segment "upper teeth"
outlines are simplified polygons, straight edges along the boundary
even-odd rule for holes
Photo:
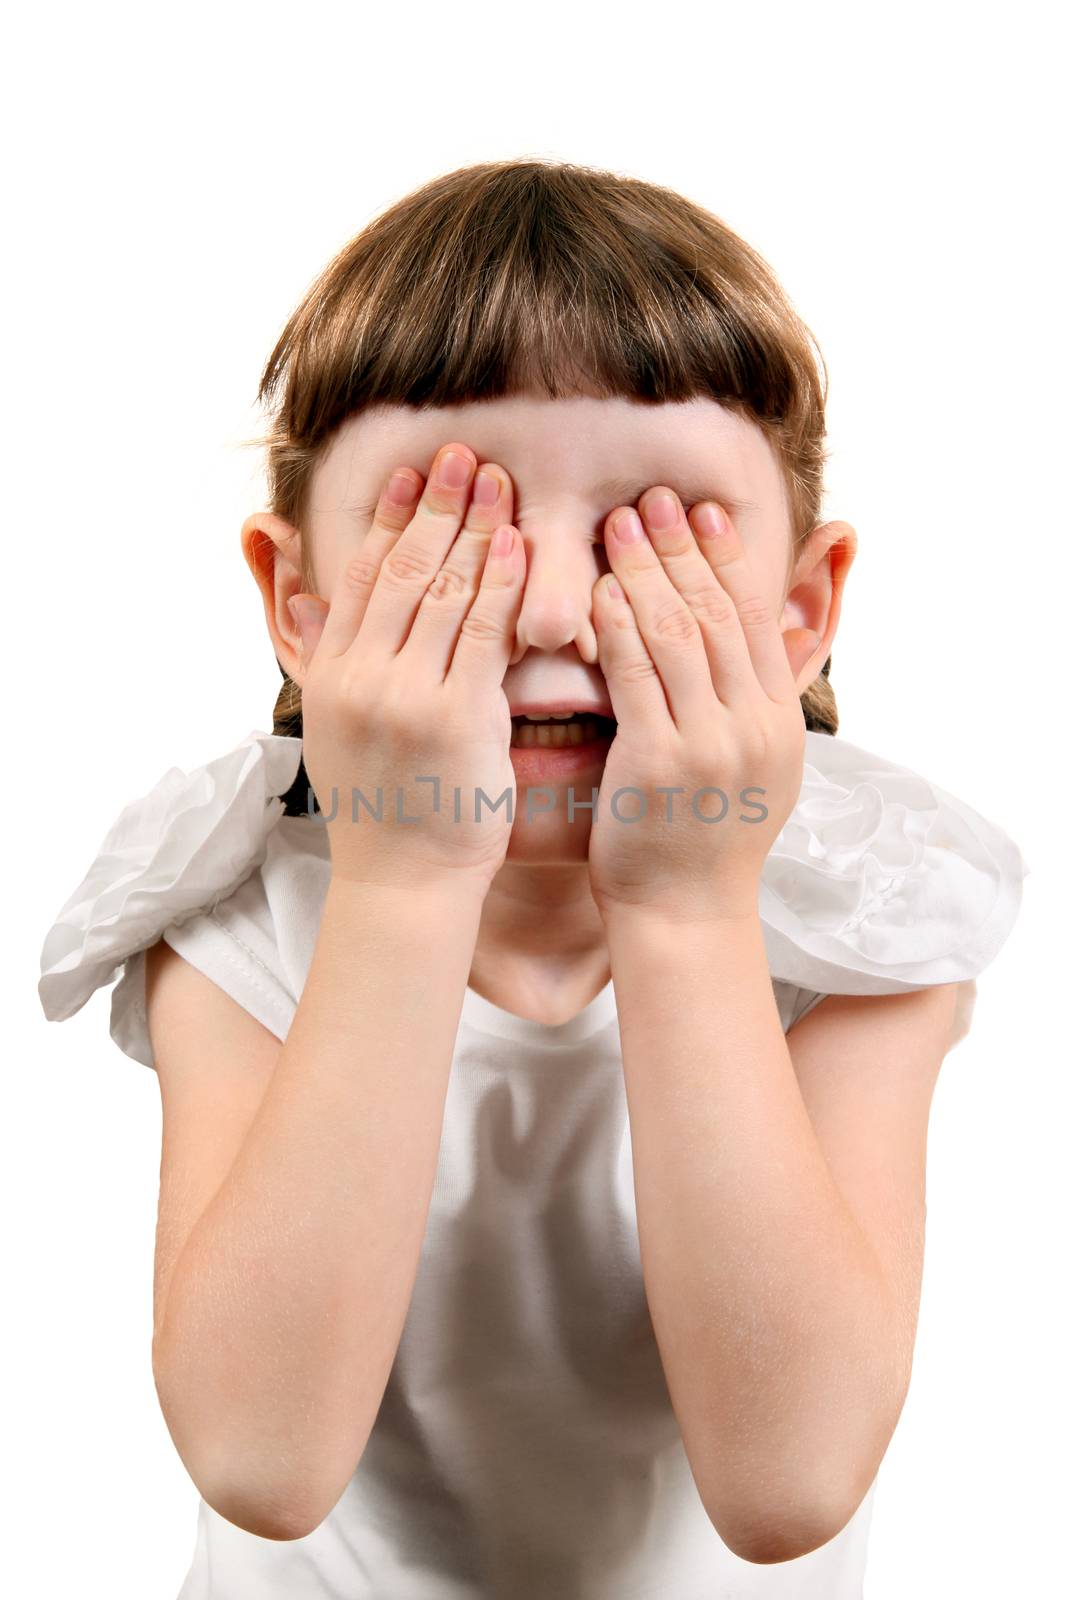
[[[532,722],[546,722],[552,720],[569,720],[578,714],[571,710],[555,714],[536,715],[532,714],[522,714],[527,716],[528,720]]]

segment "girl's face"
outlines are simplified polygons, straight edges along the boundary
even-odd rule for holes
[[[505,468],[513,485],[513,521],[526,542],[527,574],[513,654],[502,684],[512,708],[540,700],[607,699],[591,616],[593,583],[610,568],[604,547],[604,526],[609,514],[659,484],[675,489],[686,511],[699,500],[716,500],[732,515],[751,563],[779,615],[788,650],[790,630],[814,629],[822,641],[813,655],[810,638],[804,639],[803,659],[791,659],[799,693],[817,676],[831,648],[844,576],[855,549],[855,533],[847,523],[830,523],[817,530],[792,571],[785,488],[771,448],[759,428],[708,399],[653,405],[584,396],[557,400],[526,395],[424,411],[390,406],[359,414],[340,428],[313,477],[308,533],[320,597],[328,601],[344,565],[360,547],[391,469],[407,464],[426,477],[438,448],[452,439],[468,444],[480,462]],[[527,817],[525,786],[518,782],[508,860],[547,863],[585,859],[590,812],[579,809],[568,823],[566,784],[560,784],[556,808]],[[299,573],[278,549],[273,581],[273,617],[288,617],[286,598],[300,590]],[[296,637],[275,639],[279,661],[296,678]],[[569,781],[576,802],[590,799],[598,773]],[[272,518],[259,524],[270,534]]]

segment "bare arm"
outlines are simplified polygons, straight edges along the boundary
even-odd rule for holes
[[[170,1271],[153,1344],[153,1368],[162,1407],[177,1450],[207,1501],[228,1520],[265,1538],[301,1537],[324,1520],[356,1468],[378,1411],[408,1309],[432,1193],[452,1054],[481,911],[481,895],[458,883],[453,891],[381,889],[332,880],[305,989],[262,1102],[225,1180],[201,1215]]]
[[[268,1538],[300,1538],[323,1522],[356,1470],[377,1415],[410,1305],[434,1182],[451,1062],[485,896],[508,851],[514,790],[504,678],[526,577],[522,537],[507,520],[513,494],[503,469],[484,469],[498,491],[492,505],[471,496],[478,456],[455,441],[438,452],[417,505],[422,476],[408,468],[389,476],[369,529],[330,580],[330,598],[291,594],[294,566],[274,559],[278,518],[264,513],[246,519],[241,541],[261,594],[278,661],[301,687],[302,756],[330,832],[330,883],[301,1002],[234,1162],[186,1237],[162,1286],[152,1349],[155,1381],[174,1444],[204,1496],[228,1521]],[[387,789],[404,806],[359,827],[354,797]],[[424,803],[430,780],[463,803]],[[260,1039],[247,1062],[261,1077],[266,1048]],[[203,1050],[218,1038],[205,1024]]]
[[[271,1538],[301,1537],[325,1519],[356,1469],[377,1415],[409,1307],[433,1189],[451,1059],[485,895],[507,852],[512,822],[511,723],[501,682],[512,649],[526,566],[522,537],[506,520],[513,494],[503,469],[483,468],[500,491],[492,505],[471,498],[477,456],[461,442],[437,453],[419,503],[395,492],[399,480],[417,495],[422,476],[407,468],[389,478],[370,529],[332,576],[330,599],[288,593],[295,569],[263,551],[262,540],[278,519],[256,513],[241,531],[246,556],[260,586],[277,658],[301,688],[304,762],[329,831],[331,878],[308,976],[293,1023],[234,1161],[182,1245],[160,1290],[152,1357],[157,1389],[176,1446],[207,1501],[232,1523]],[[391,806],[360,826],[352,801],[389,787]],[[265,1048],[258,1036],[243,1067],[264,1071]],[[424,801],[430,780],[445,792],[428,811]],[[294,598],[300,625],[279,626]],[[463,469],[458,480],[445,468],[453,456]]]
[[[633,915],[608,924],[632,1135],[640,1246],[650,1310],[672,1400],[696,1483],[711,1520],[734,1552],[755,1563],[791,1560],[826,1542],[844,1527],[871,1485],[899,1417],[909,1382],[922,1265],[926,1126],[937,1070],[950,1041],[955,985],[910,994],[849,999],[831,996],[784,1038],[778,1017],[757,914],[750,917],[696,928]]]

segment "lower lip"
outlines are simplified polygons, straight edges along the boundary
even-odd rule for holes
[[[510,747],[509,752],[517,784],[550,784],[603,767],[614,736],[613,733],[583,744],[557,747]]]

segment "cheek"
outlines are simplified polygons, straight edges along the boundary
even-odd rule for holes
[[[369,528],[357,530],[346,528],[340,532],[317,528],[309,545],[307,555],[314,581],[313,591],[328,602],[336,588],[346,565],[363,551],[367,542]]]
[[[302,541],[304,561],[309,564],[315,579],[313,592],[328,601],[347,563],[359,554],[366,544],[372,529],[376,506],[340,504],[331,501],[322,493],[313,503],[313,508],[307,520],[307,530]]]
[[[516,797],[514,820],[507,853],[509,859],[544,863],[551,862],[580,861],[587,859],[591,821],[589,811],[576,812],[574,824],[567,821],[565,793],[555,811],[530,818],[526,816],[526,791],[521,786]],[[590,795],[584,792],[579,798],[589,799]]]
[[[772,601],[776,614],[780,613],[791,585],[793,557],[787,534],[783,532],[771,538],[751,534],[743,536],[745,555],[759,591]]]

